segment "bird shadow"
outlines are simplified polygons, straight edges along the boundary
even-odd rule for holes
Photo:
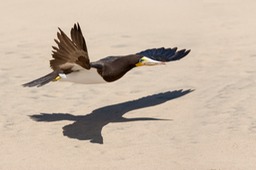
[[[110,123],[122,122],[141,121],[148,121],[167,120],[171,119],[162,119],[146,117],[132,118],[126,118],[122,116],[130,111],[143,108],[154,106],[161,104],[168,101],[185,95],[193,91],[192,89],[184,90],[180,90],[170,91],[162,93],[155,94],[137,99],[121,103],[111,105],[102,107],[94,110],[90,114],[76,116],[68,113],[42,113],[29,116],[34,120],[40,122],[49,122],[67,120],[74,121],[74,123],[67,125],[63,126],[63,135],[70,138],[74,138],[80,140],[90,140],[91,143],[96,143],[103,144],[103,140],[102,131],[103,127]]]

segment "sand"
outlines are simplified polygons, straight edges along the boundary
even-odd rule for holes
[[[118,1],[114,0],[104,1],[77,1],[59,0],[53,1],[11,0],[1,2],[0,13],[1,22],[0,33],[0,148],[0,169],[6,170],[27,169],[62,169],[172,169],[183,170],[187,169],[204,170],[256,170],[256,71],[255,67],[256,59],[256,0],[199,0],[195,1],[185,0],[132,1],[128,0]],[[79,22],[85,36],[92,61],[110,55],[124,55],[155,47],[175,47],[191,49],[191,53],[185,58],[177,62],[173,62],[163,66],[138,68],[129,72],[125,77],[114,83],[97,85],[85,85],[56,82],[40,88],[23,88],[21,84],[50,72],[48,61],[51,57],[51,49],[59,26],[67,33],[75,22]]]

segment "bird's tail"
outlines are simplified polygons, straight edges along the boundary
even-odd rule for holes
[[[61,77],[59,75],[59,71],[54,71],[44,76],[34,80],[27,83],[23,84],[24,87],[32,87],[37,86],[35,87],[40,87],[52,81],[56,81],[60,79]]]

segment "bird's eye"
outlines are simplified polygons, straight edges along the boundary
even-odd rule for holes
[[[145,61],[144,60],[144,58],[142,58],[138,61],[141,62]]]

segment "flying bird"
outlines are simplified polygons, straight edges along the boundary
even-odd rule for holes
[[[50,73],[44,76],[24,84],[22,85],[25,87],[39,87],[44,85],[50,82],[59,81],[67,81],[77,83],[86,84],[90,84],[116,81],[126,74],[127,72],[136,67],[145,66],[152,66],[165,64],[167,62],[178,60],[186,56],[190,51],[185,49],[179,50],[178,51],[177,47],[171,48],[157,48],[149,49],[133,54],[122,56],[110,56],[106,57],[94,62],[90,61],[85,40],[80,27],[78,23],[73,26],[71,30],[71,39],[59,28],[59,32],[57,34],[57,39],[55,39],[57,46],[53,46],[52,54],[52,58],[50,61],[50,66],[53,71]]]

